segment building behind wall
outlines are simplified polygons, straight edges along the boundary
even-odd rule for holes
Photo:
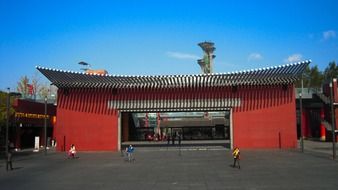
[[[300,101],[299,94],[301,91],[301,89],[297,89],[296,97],[297,99],[296,103],[297,109],[297,136],[300,137],[301,136],[300,131],[300,120],[302,120],[302,130],[304,138],[309,139],[324,141],[332,141],[332,115],[334,116],[335,120],[335,130],[337,130],[337,126],[338,122],[336,118],[338,118],[337,108],[338,96],[337,79],[332,79],[334,80],[325,82],[322,86],[322,88],[307,88],[303,89],[302,108],[302,117],[300,117]],[[329,84],[332,81],[332,89],[333,98],[331,98],[331,90]],[[334,113],[332,114],[331,107],[331,103],[333,101]],[[338,140],[336,135],[336,141]]]
[[[176,136],[180,135],[182,140],[230,140],[230,110],[223,110],[225,111],[205,112],[198,111],[184,112],[172,112],[142,113],[128,113],[122,115],[122,120],[127,123],[122,123],[122,141],[166,141],[176,135]],[[125,121],[129,118],[129,122]]]
[[[20,149],[27,148],[33,148],[35,144],[35,137],[39,137],[39,145],[44,146],[45,142],[44,129],[44,120],[46,117],[47,123],[46,127],[47,131],[48,143],[51,143],[51,139],[53,139],[53,129],[55,125],[56,121],[56,107],[53,103],[49,102],[47,105],[47,115],[45,115],[45,105],[43,102],[39,102],[27,99],[16,99],[13,104],[14,112],[10,119],[10,133],[9,138],[15,145],[15,147]]]

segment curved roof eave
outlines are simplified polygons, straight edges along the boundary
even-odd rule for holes
[[[193,75],[164,75],[144,76],[134,75],[136,76],[106,75],[91,74],[54,69],[36,66],[36,68],[47,78],[55,85],[60,88],[73,88],[77,87],[90,88],[96,88],[104,86],[112,88],[114,87],[125,88],[147,88],[181,87],[204,86],[223,86],[246,85],[264,85],[285,84],[289,84],[294,82],[300,78],[300,76],[311,62],[311,60],[307,60],[305,61],[272,67],[232,72],[224,73],[203,74]]]

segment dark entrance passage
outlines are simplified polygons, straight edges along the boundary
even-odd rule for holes
[[[168,137],[171,141],[173,138],[177,141],[180,135],[181,140],[230,140],[230,111],[209,111],[207,112],[180,112],[136,113],[126,113],[122,115],[122,141],[168,141]]]

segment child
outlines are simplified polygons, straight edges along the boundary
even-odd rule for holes
[[[68,153],[69,158],[75,158],[76,150],[75,146],[76,145],[72,144]]]

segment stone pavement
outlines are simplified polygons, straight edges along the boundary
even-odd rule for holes
[[[325,154],[329,154],[331,157],[333,153],[332,142],[325,142],[309,140],[305,140],[304,143],[304,151],[306,151],[314,153]],[[338,154],[338,145],[336,142],[335,149],[336,147],[336,151]]]
[[[136,149],[135,155],[136,161],[131,163],[125,161],[120,153],[102,152],[79,152],[79,159],[67,159],[65,153],[49,151],[46,157],[42,152],[38,153],[16,156],[13,165],[15,170],[6,172],[4,160],[0,160],[0,190],[7,190],[22,189],[26,190],[37,189],[82,189],[87,190],[112,189],[141,190],[192,189],[196,190],[201,189],[276,189],[338,189],[338,162],[329,158],[329,154],[314,153],[309,151],[301,153],[297,150],[241,150],[241,169],[231,167],[232,162],[231,151],[227,149],[213,148],[168,148],[140,147]]]

